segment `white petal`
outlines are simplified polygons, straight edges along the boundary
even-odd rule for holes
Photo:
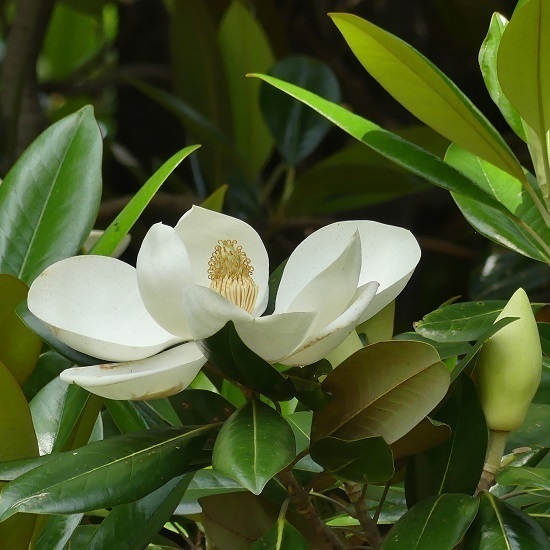
[[[83,251],[86,253],[94,246],[99,239],[105,232],[102,230],[93,229],[88,236],[82,246]],[[125,251],[128,247],[131,241],[131,237],[129,233],[124,236],[119,244],[111,255],[113,257],[117,258],[121,256]]]
[[[186,288],[184,294],[184,307],[185,315],[189,325],[190,331],[194,339],[201,339],[206,338],[214,334],[224,327],[228,321],[251,321],[252,317],[250,314],[211,289],[200,286],[192,285]]]
[[[236,322],[236,330],[243,343],[258,355],[270,363],[277,362],[298,347],[310,334],[312,325],[316,322],[316,314],[312,312],[298,312],[292,313],[275,314],[257,318],[250,321]]]
[[[138,289],[135,268],[113,258],[100,256],[78,256],[57,262],[45,270],[32,284],[28,296],[28,306],[30,311],[47,325],[56,337],[74,349],[93,356],[111,361],[123,361],[141,359],[155,354],[181,340],[163,329],[154,321],[145,308]]]
[[[183,294],[185,286],[194,283],[192,270],[187,252],[184,245],[173,228],[159,223],[151,227],[144,239],[137,258],[137,278],[140,292],[145,306],[153,318],[166,330],[185,339],[190,339],[190,333],[183,311]]]
[[[71,368],[62,372],[60,376],[65,382],[77,384],[90,392],[103,397],[118,400],[140,400],[153,399],[173,395],[183,390],[191,383],[206,361],[204,357],[194,342],[190,342],[171,349],[149,358],[137,361]]]
[[[289,305],[285,311],[318,311],[318,318],[314,330],[319,330],[337,318],[347,307],[356,293],[361,267],[361,245],[358,232],[354,232],[349,240],[340,243],[342,249],[340,253],[329,266],[319,273],[302,288]],[[281,312],[279,305],[279,296],[277,296],[275,313]],[[288,279],[284,285],[289,284]]]
[[[305,365],[313,363],[325,357],[345,340],[348,336],[355,328],[360,318],[371,302],[375,295],[378,285],[375,281],[364,285],[363,290],[357,300],[337,319],[325,327],[319,332],[313,334],[304,344],[288,357],[281,361],[284,365],[294,366]]]
[[[285,309],[310,279],[333,262],[341,250],[341,242],[346,241],[357,230],[361,239],[361,253],[362,265],[358,285],[363,285],[370,281],[377,281],[380,285],[379,294],[359,322],[361,322],[377,313],[398,295],[410,278],[420,258],[420,248],[414,236],[406,229],[371,221],[344,221],[328,225],[315,232],[302,242],[292,254],[286,266],[277,295],[277,304],[280,309]]]
[[[208,263],[219,240],[236,240],[251,261],[251,265],[254,269],[252,276],[254,281],[259,288],[256,306],[253,311],[254,316],[261,315],[265,309],[267,301],[269,270],[269,259],[264,245],[258,233],[249,225],[242,220],[195,206],[180,219],[175,228],[189,255],[196,284],[207,287],[211,286],[208,277]]]

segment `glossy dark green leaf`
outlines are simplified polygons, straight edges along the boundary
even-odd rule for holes
[[[446,424],[426,417],[410,431],[391,445],[393,456],[396,463],[396,468],[403,464],[402,460],[437,446],[449,440],[451,433],[451,428]]]
[[[232,479],[227,477],[212,469],[203,469],[195,472],[187,488],[183,497],[177,507],[175,514],[180,515],[187,515],[200,514],[202,510],[198,500],[204,497],[220,494],[247,491],[240,484]]]
[[[2,408],[2,414],[0,414],[0,462],[29,458],[38,456],[38,446],[28,405],[18,384],[6,367],[0,361],[0,401]],[[7,548],[20,549],[27,548],[30,542],[35,523],[35,517],[31,515],[18,515],[0,524],[0,542]]]
[[[0,462],[0,481],[10,481],[39,466],[58,457],[58,453],[47,455],[39,457],[17,460],[11,460],[4,462],[5,461]]]
[[[481,499],[478,513],[471,527],[466,534],[464,542],[464,550],[546,550],[550,548],[550,540],[539,525],[525,513],[501,500],[487,491]]]
[[[29,328],[35,333],[47,344],[61,355],[69,360],[74,364],[81,365],[94,365],[102,362],[100,360],[79,352],[71,348],[56,338],[42,321],[33,315],[29,310],[25,301],[19,305],[16,309],[17,314],[24,323]]]
[[[425,337],[418,333],[412,332],[406,332],[394,336],[394,340],[409,340],[423,342],[432,345],[437,350],[439,355],[442,360],[466,354],[471,351],[472,347],[468,342],[448,343],[442,343]]]
[[[422,420],[443,398],[449,386],[450,372],[441,362],[435,348],[420,342],[391,341],[377,343],[358,351],[337,367],[323,382],[323,389],[331,393],[332,399],[325,408],[314,412],[311,441],[330,435],[344,439],[362,439],[366,437],[381,436],[390,444],[402,437]]]
[[[314,443],[311,449],[311,457],[328,472],[341,479],[359,483],[382,484],[391,479],[394,473],[392,450],[381,436],[349,441],[333,437],[322,438]]]
[[[220,472],[235,480],[255,494],[259,494],[270,479],[292,461],[296,455],[296,442],[291,428],[281,415],[271,408],[260,401],[252,400],[243,407],[235,412],[224,424],[216,440],[213,453],[213,466]]]
[[[151,200],[162,185],[170,175],[179,165],[184,159],[200,147],[199,145],[191,145],[181,150],[175,154],[169,159],[153,174],[116,217],[97,241],[88,252],[90,254],[111,256],[122,240],[128,233]]]
[[[382,546],[382,550],[402,550],[405,543],[407,549],[418,550],[452,549],[459,543],[475,517],[479,504],[479,499],[463,494],[444,494],[424,500],[416,505],[403,516],[389,532]]]
[[[408,141],[353,113],[344,107],[323,98],[307,90],[268,75],[254,75],[302,102],[321,114],[352,136],[383,156],[431,183],[449,191],[460,193],[493,207],[498,210],[503,208],[497,201],[454,168],[444,162],[437,156]]]
[[[509,467],[499,473],[497,477],[497,482],[502,485],[519,485],[523,487],[544,489],[550,492],[550,468],[511,467]]]
[[[524,178],[521,166],[504,140],[492,125],[451,80],[447,77],[419,52],[403,41],[384,30],[363,19],[351,14],[331,14],[332,19],[363,66],[391,95],[415,116],[453,142],[519,178]]]
[[[415,455],[408,464],[405,487],[408,505],[411,505],[426,498],[447,493],[458,493],[473,494],[479,481],[483,468],[487,444],[487,429],[483,412],[473,382],[466,376],[462,376],[456,383],[451,394],[436,414],[436,418],[451,427],[450,439],[437,446]]]
[[[66,545],[83,518],[83,514],[59,515],[55,514],[48,517],[41,532],[39,537],[34,544],[34,550],[64,550]]]
[[[114,422],[121,433],[129,433],[141,431],[154,427],[158,427],[150,424],[140,413],[137,408],[135,403],[130,401],[121,401],[105,399],[105,404],[108,412]],[[167,427],[166,425],[162,427]]]
[[[219,332],[208,338],[197,342],[206,357],[228,377],[265,395],[273,400],[286,400],[292,398],[294,394],[294,385],[282,375],[271,365],[251,351],[240,339],[235,329],[233,322],[229,321]]]
[[[210,391],[197,389],[187,389],[169,398],[170,402],[183,425],[198,425],[210,423],[225,422],[235,411],[235,407],[226,399],[221,395]]]
[[[274,526],[251,545],[248,550],[285,550],[289,549],[298,550],[308,550],[309,546],[298,530],[283,518],[279,518]]]
[[[522,447],[550,447],[550,431],[547,429],[550,424],[550,404],[532,404],[529,408],[522,426],[517,430],[511,433],[506,446],[507,449],[511,450]]]
[[[86,107],[51,126],[38,137],[23,154],[6,176],[0,188],[0,272],[11,274],[30,284],[46,267],[59,260],[76,254],[92,228],[96,216],[101,194],[101,168],[102,146],[101,135],[91,107]]]
[[[500,211],[459,195],[452,195],[468,221],[484,236],[516,252],[546,263],[550,262],[550,249],[548,245],[550,238],[550,230],[547,225],[548,217],[544,207],[533,189],[529,188],[526,182],[522,182],[493,165],[452,144],[445,157],[446,161],[464,174],[497,200],[505,209]]]
[[[524,141],[526,141],[525,130],[521,118],[516,110],[503,93],[498,77],[497,70],[497,61],[498,51],[503,32],[508,22],[506,18],[499,13],[493,13],[488,31],[479,53],[479,63],[484,81],[491,97],[514,132]]]
[[[38,392],[61,373],[65,369],[73,367],[74,363],[57,353],[56,351],[50,350],[40,355],[35,369],[29,378],[25,382],[22,387],[24,394],[30,402]]]
[[[22,300],[26,299],[28,288],[25,284],[12,275],[0,274],[0,335],[0,360],[10,371],[20,385],[30,376],[37,362],[42,346],[42,340],[26,326],[16,314],[15,308]]]
[[[175,428],[128,434],[92,443],[77,450],[61,453],[57,457],[19,477],[5,486],[0,495],[0,518],[5,519],[19,511],[45,513],[75,513],[122,504],[141,498],[165,484],[174,477],[185,473],[189,463],[200,451],[207,437],[209,426],[187,432]]]
[[[322,360],[316,363],[302,367],[294,367],[285,371],[284,375],[292,381],[296,390],[296,398],[309,409],[314,410],[318,410],[327,405],[331,398],[329,394],[323,391],[319,378],[321,376],[325,376],[331,372],[332,368],[330,364],[327,360]]]
[[[453,303],[449,305],[444,305],[428,314],[421,320],[414,324],[415,331],[427,338],[442,343],[458,343],[478,340],[486,331],[490,329],[506,302],[502,300],[488,300],[484,301]],[[539,305],[533,304],[534,313],[540,309]]]
[[[320,143],[331,127],[329,122],[322,117],[306,108],[299,102],[267,86],[262,86],[260,97],[261,108],[266,122],[275,139],[279,151],[289,165],[294,166],[307,157]],[[331,69],[320,61],[302,56],[294,56],[285,59],[274,65],[270,72],[272,76],[292,83],[298,86],[307,88],[336,103],[340,101],[340,88],[336,77]]]
[[[114,507],[86,545],[86,550],[101,550],[109,548],[120,550],[133,550],[146,547],[155,535],[170,518],[182,497],[191,479],[191,474],[172,479],[158,489],[136,501]]]

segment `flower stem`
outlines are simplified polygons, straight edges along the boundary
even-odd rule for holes
[[[496,431],[490,430],[488,444],[483,471],[475,493],[476,496],[489,489],[494,485],[496,475],[500,469],[501,460],[504,453],[505,446],[510,432]]]

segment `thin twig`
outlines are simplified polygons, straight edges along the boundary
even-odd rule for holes
[[[384,505],[390,486],[390,482],[387,482],[385,486],[378,505],[374,515],[373,516],[373,520],[376,524],[377,523]]]
[[[324,494],[316,492],[311,492],[310,494],[315,497],[323,499],[329,502],[338,507],[348,514],[348,515],[353,516],[353,512],[349,507],[335,499],[328,496]]]

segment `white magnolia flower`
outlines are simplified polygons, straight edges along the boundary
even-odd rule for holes
[[[269,269],[267,252],[257,232],[243,221],[194,206],[173,228],[158,223],[149,230],[140,250],[136,269],[116,259],[100,256],[82,256],[66,259],[51,266],[35,280],[29,292],[28,305],[31,312],[43,321],[59,339],[75,349],[109,362],[101,365],[68,369],[60,375],[66,382],[73,382],[96,394],[115,399],[144,399],[177,393],[191,382],[206,361],[193,340],[207,338],[232,320],[242,341],[265,360],[290,365],[305,365],[319,360],[345,340],[358,324],[371,317],[396,297],[404,287],[420,258],[419,244],[408,230],[369,221],[351,221],[334,223],[315,232],[299,245],[288,260],[278,290],[273,314],[261,317],[267,307]]]

